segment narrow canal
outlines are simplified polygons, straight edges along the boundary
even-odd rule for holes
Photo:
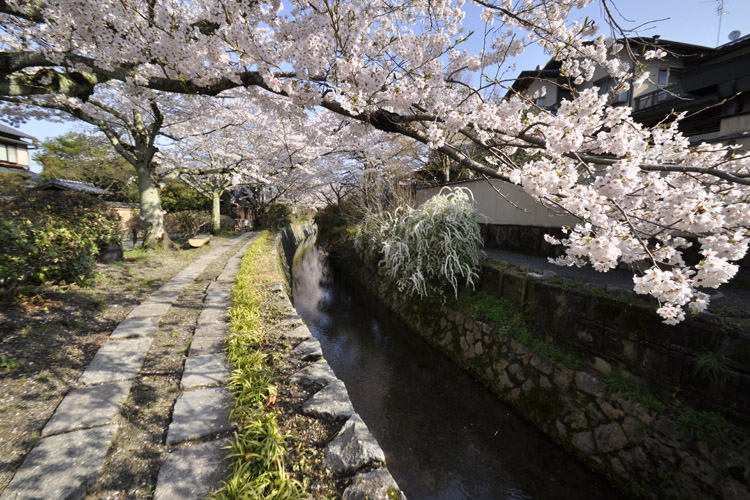
[[[432,500],[621,499],[625,498],[601,477],[590,472],[571,455],[558,447],[534,427],[513,413],[510,408],[453,364],[450,360],[421,339],[359,286],[355,286],[329,266],[322,250],[308,243],[301,246],[295,259],[293,293],[295,307],[322,345],[324,355],[338,377],[345,383],[354,406],[384,450],[390,471],[409,500]]]

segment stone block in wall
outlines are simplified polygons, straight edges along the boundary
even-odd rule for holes
[[[590,456],[594,455],[596,451],[593,433],[590,431],[584,431],[571,436],[571,444],[577,449],[586,455]]]
[[[590,427],[589,423],[583,410],[579,406],[574,408],[570,408],[564,417],[563,421],[567,427],[568,427],[573,431],[579,431],[587,429]]]
[[[597,377],[584,371],[578,371],[575,375],[576,386],[582,391],[595,397],[600,398],[604,395],[604,383]]]
[[[503,390],[510,389],[514,387],[515,385],[510,379],[508,375],[507,371],[503,371],[496,377],[496,383],[499,388]]]
[[[524,279],[520,277],[505,273],[503,276],[502,297],[512,302],[518,306],[521,306],[524,298]]]
[[[625,414],[621,410],[615,409],[610,403],[605,400],[597,400],[600,409],[607,418],[611,420],[619,420]]]
[[[628,440],[625,434],[621,428],[617,423],[609,423],[611,424],[602,425],[593,430],[597,448],[600,453],[609,453],[620,450],[628,445]]]
[[[479,287],[480,289],[492,294],[497,295],[499,291],[500,270],[490,266],[484,266],[480,274]]]
[[[655,431],[655,435],[659,441],[666,444],[671,447],[679,447],[681,442],[681,436],[674,421],[668,417],[661,417],[656,422]]]
[[[609,375],[612,371],[612,367],[609,362],[597,356],[594,356],[593,361],[593,366],[596,371],[601,374],[605,376]]]
[[[591,426],[596,427],[601,425],[608,421],[604,414],[601,410],[599,406],[594,401],[590,401],[585,408],[585,413],[588,420]]]
[[[554,367],[554,363],[548,358],[541,356],[537,354],[533,354],[529,360],[529,364],[540,372],[546,375],[550,375]]]
[[[621,427],[630,442],[636,443],[640,442],[646,437],[647,431],[647,427],[645,423],[632,416],[625,416],[622,420]]]
[[[557,363],[554,369],[553,374],[553,381],[555,385],[562,389],[567,389],[572,382],[575,375],[575,372],[571,369],[559,363]]]
[[[609,401],[623,410],[626,414],[636,418],[645,425],[650,425],[655,419],[655,414],[650,410],[641,404],[615,394],[610,397]]]
[[[522,383],[526,378],[522,366],[518,364],[513,364],[508,367],[506,371],[512,376],[516,384]]]

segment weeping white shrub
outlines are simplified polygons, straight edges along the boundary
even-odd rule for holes
[[[376,265],[381,256],[382,246],[391,225],[392,219],[389,213],[385,213],[367,212],[362,219],[362,221],[356,227],[354,243],[355,249],[361,258],[369,265]]]
[[[372,256],[375,240],[380,241],[380,251],[383,256],[379,263],[380,268],[403,294],[445,299],[446,284],[450,283],[456,296],[462,283],[473,287],[483,256],[482,241],[470,190],[463,188],[445,189],[416,209],[409,207],[398,209],[393,217],[379,218],[382,222],[378,225],[374,220],[366,221],[358,234],[358,249],[363,257]]]

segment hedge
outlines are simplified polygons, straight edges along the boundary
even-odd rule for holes
[[[101,247],[118,241],[119,216],[102,201],[86,194],[73,192],[32,191],[0,204],[0,290],[0,294],[14,293],[22,285],[39,285],[47,283],[75,283],[81,285],[89,284],[92,277],[93,266]]]

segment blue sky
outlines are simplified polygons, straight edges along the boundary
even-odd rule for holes
[[[619,20],[624,27],[633,28],[649,21],[658,21],[641,28],[638,33],[644,36],[660,35],[664,39],[708,46],[717,46],[717,36],[720,45],[727,42],[729,33],[734,30],[739,30],[742,35],[750,34],[750,0],[724,0],[724,13],[719,31],[719,17],[716,12],[718,4],[713,0],[613,0],[622,16]],[[41,140],[64,134],[68,131],[82,128],[77,122],[57,123],[38,121],[32,121],[16,128]],[[531,69],[546,62],[547,58],[539,49],[534,48],[529,50],[516,59],[516,69],[511,71],[509,75],[514,75],[522,70]],[[597,20],[601,18],[598,2],[575,14],[581,20],[587,16]],[[473,43],[480,44],[484,25],[478,25],[476,29],[477,34]],[[478,23],[478,10],[472,9],[472,14],[476,14]],[[32,170],[39,171],[39,166],[32,166]]]

